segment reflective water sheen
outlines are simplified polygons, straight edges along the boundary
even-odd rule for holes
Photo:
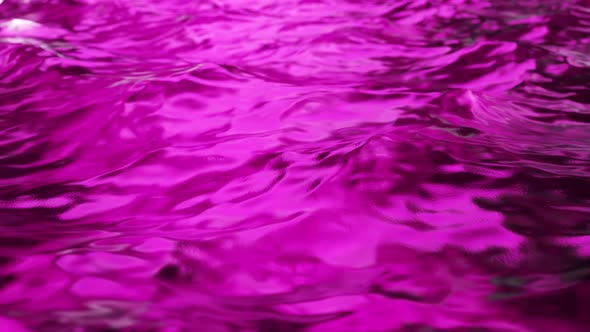
[[[590,1],[374,0],[4,0],[0,5],[0,326],[2,332],[354,332],[587,331],[590,323],[590,93]]]

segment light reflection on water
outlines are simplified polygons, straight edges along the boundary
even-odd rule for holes
[[[338,0],[230,1],[0,0],[0,330],[47,332],[232,332],[541,331],[586,331],[589,318],[588,256],[590,115],[588,96],[590,17],[587,1],[367,1]]]

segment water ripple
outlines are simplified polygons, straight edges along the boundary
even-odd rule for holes
[[[590,98],[590,4],[587,0],[549,1],[334,0],[236,1],[0,0],[0,330],[12,332],[213,332],[586,331],[588,324],[590,233]]]

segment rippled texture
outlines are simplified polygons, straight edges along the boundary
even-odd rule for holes
[[[590,1],[364,0],[52,0],[0,0],[0,331],[9,332],[363,332],[587,331],[590,323],[590,121]]]

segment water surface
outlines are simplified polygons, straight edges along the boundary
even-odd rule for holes
[[[590,139],[590,1],[429,0],[400,1],[356,0],[46,0],[0,0],[0,330],[7,332],[466,332],[485,331],[502,332],[587,331],[590,321]]]

